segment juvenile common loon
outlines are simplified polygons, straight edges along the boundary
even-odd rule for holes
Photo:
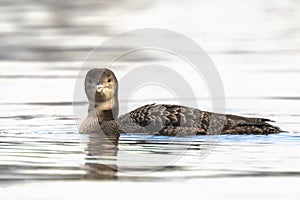
[[[118,135],[122,133],[153,134],[157,135],[172,136],[204,135],[211,134],[264,134],[279,133],[283,131],[280,128],[267,123],[272,120],[261,118],[251,118],[234,115],[212,113],[193,108],[178,105],[156,104],[149,104],[138,108],[130,112],[118,117],[119,106],[118,101],[118,82],[114,74],[111,70],[104,68],[95,68],[88,71],[85,80],[85,90],[89,103],[88,116],[80,126],[79,133],[103,133],[107,135]]]

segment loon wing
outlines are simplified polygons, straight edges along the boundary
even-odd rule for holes
[[[272,120],[261,118],[249,118],[240,116],[220,114],[203,111],[196,109],[178,105],[156,104],[148,104],[119,117],[117,121],[125,132],[136,133],[155,134],[157,135],[176,136],[215,134],[265,134],[282,132],[279,128],[266,123]]]

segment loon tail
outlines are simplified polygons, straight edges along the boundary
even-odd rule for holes
[[[226,120],[225,125],[223,129],[223,134],[273,134],[285,132],[278,127],[271,124],[268,122],[274,122],[274,121],[264,118],[250,118],[233,115],[226,115]]]

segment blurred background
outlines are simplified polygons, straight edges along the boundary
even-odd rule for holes
[[[113,0],[109,1],[85,0],[62,1],[54,0],[37,1],[33,0],[0,0],[0,170],[0,184],[5,185],[10,182],[45,180],[87,180],[94,179],[104,181],[111,179],[133,182],[138,180],[145,184],[149,182],[158,181],[177,183],[182,180],[200,182],[206,181],[213,186],[210,178],[215,178],[224,194],[228,196],[233,195],[226,188],[227,182],[234,177],[233,184],[241,187],[240,196],[248,196],[252,191],[247,191],[243,184],[246,176],[254,179],[248,183],[263,194],[268,195],[270,190],[263,191],[256,184],[256,180],[262,183],[268,180],[263,177],[280,177],[274,186],[282,189],[274,192],[280,195],[299,194],[290,186],[282,187],[282,183],[298,181],[300,173],[300,138],[300,97],[299,93],[300,75],[300,1],[294,0],[190,0],[186,1],[180,0]],[[90,52],[107,39],[123,32],[141,28],[161,28],[175,31],[187,36],[199,44],[208,54],[217,68],[222,79],[226,96],[226,112],[235,114],[273,118],[281,128],[290,132],[272,136],[257,136],[221,137],[213,152],[203,160],[199,160],[199,149],[190,149],[188,156],[183,156],[181,161],[175,162],[166,170],[137,177],[130,174],[114,172],[107,176],[84,176],[88,173],[83,166],[87,163],[83,146],[77,132],[77,128],[74,120],[72,103],[74,84],[80,67]],[[161,138],[149,145],[143,138],[130,138],[123,136],[119,147],[134,154],[159,154],[163,143]],[[16,191],[26,195],[27,187],[19,186],[7,190],[6,196],[13,199]],[[209,100],[198,96],[201,109],[208,109]],[[133,60],[123,64],[121,71],[142,60]],[[177,153],[177,145],[164,151]],[[148,101],[146,95],[144,101],[138,101],[139,106]],[[83,183],[71,187],[85,187]],[[198,146],[204,138],[199,138]],[[58,189],[52,184],[51,189]]]
[[[50,79],[60,78],[73,79],[77,73],[78,69],[91,50],[107,39],[122,32],[142,28],[163,28],[179,32],[191,38],[206,50],[221,74],[227,96],[295,96],[295,87],[298,83],[299,63],[299,6],[298,1],[290,0],[285,1],[277,0],[247,1],[241,4],[239,0],[220,1],[216,0],[208,1],[204,0],[196,1],[122,1],[84,1],[76,0],[71,2],[53,1],[25,1],[1,1],[0,40],[1,77],[13,82],[17,79],[31,78]],[[66,82],[61,89],[66,90],[55,97],[65,96],[70,100],[72,92]],[[272,77],[267,76],[270,71],[279,75]],[[51,96],[59,90],[46,92]],[[1,101],[13,101],[4,97]],[[47,87],[50,91],[55,87]],[[42,83],[41,84],[48,86],[48,83]],[[253,87],[253,79],[256,83]],[[4,91],[8,97],[8,91]],[[229,76],[225,73],[230,71]],[[1,87],[1,91],[6,90]]]

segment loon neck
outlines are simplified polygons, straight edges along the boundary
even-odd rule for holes
[[[115,98],[113,99],[101,102],[89,102],[89,111],[88,109],[89,114],[95,116],[93,117],[97,117],[98,122],[108,121],[113,120],[118,117],[119,107],[118,101],[117,98]]]

